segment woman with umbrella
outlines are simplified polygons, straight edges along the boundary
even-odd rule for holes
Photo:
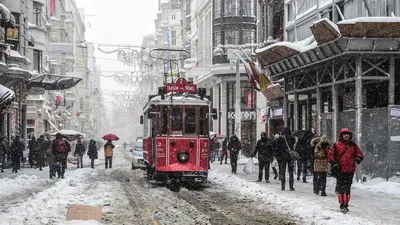
[[[102,137],[104,138],[102,139],[107,140],[107,142],[104,146],[105,164],[105,169],[107,169],[109,164],[109,168],[111,169],[112,168],[112,164],[113,150],[115,146],[112,144],[112,140],[119,140],[119,139],[116,135],[112,134],[108,134]]]

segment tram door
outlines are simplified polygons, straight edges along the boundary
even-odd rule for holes
[[[151,147],[152,153],[151,158],[152,156],[152,162],[155,163],[156,149],[156,141],[157,129],[157,125],[158,115],[152,118],[150,123],[151,123],[150,135],[151,139]]]

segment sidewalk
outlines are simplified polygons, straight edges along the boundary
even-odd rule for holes
[[[312,180],[312,176],[307,177],[307,183],[303,183],[295,179],[294,187],[296,190],[292,192],[288,191],[280,191],[280,180],[273,180],[273,174],[271,169],[270,179],[271,183],[257,183],[258,173],[252,174],[246,174],[242,171],[247,159],[241,159],[238,164],[238,168],[236,176],[230,173],[231,169],[229,163],[228,165],[216,163],[212,163],[209,175],[209,181],[220,184],[229,189],[247,196],[252,196],[258,201],[262,200],[268,205],[272,204],[278,211],[290,213],[308,224],[346,224],[399,224],[400,218],[398,211],[400,207],[400,179],[394,178],[388,181],[378,178],[362,183],[353,183],[351,199],[349,206],[350,212],[345,215],[339,212],[339,204],[334,189],[336,182],[334,178],[328,177],[327,186],[327,197],[318,196],[313,193]],[[289,184],[287,183],[287,190]]]

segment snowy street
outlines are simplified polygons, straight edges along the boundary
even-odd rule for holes
[[[66,222],[67,204],[73,204],[103,206],[102,219],[102,224],[183,224],[314,224],[398,224],[400,217],[397,211],[400,206],[400,180],[387,182],[379,180],[371,180],[363,184],[353,184],[352,197],[349,214],[344,215],[339,212],[337,198],[333,191],[334,180],[328,179],[328,197],[315,196],[312,192],[312,176],[308,176],[308,184],[295,181],[295,192],[280,191],[279,182],[272,179],[271,183],[256,183],[257,174],[248,175],[243,172],[243,166],[247,159],[240,159],[237,175],[230,174],[230,166],[213,162],[209,175],[210,184],[203,189],[194,191],[182,188],[180,192],[172,192],[168,189],[147,181],[143,171],[130,169],[130,153],[118,148],[115,152],[113,169],[104,170],[104,161],[101,153],[94,170],[89,168],[89,159],[84,156],[84,169],[76,169],[74,165],[69,164],[65,179],[48,179],[48,167],[41,171],[29,168],[24,168],[17,174],[12,174],[9,169],[0,175],[0,188],[4,190],[0,196],[0,209],[1,225],[44,224],[100,224],[95,221],[74,221]]]

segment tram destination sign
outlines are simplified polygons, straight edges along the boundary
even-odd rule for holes
[[[166,84],[166,92],[197,92],[197,85],[193,84],[188,84],[186,80],[187,79],[182,78],[178,78],[176,81],[176,83],[170,83]]]
[[[166,92],[197,92],[197,85],[193,84],[180,84],[174,83],[172,84],[166,84]]]

